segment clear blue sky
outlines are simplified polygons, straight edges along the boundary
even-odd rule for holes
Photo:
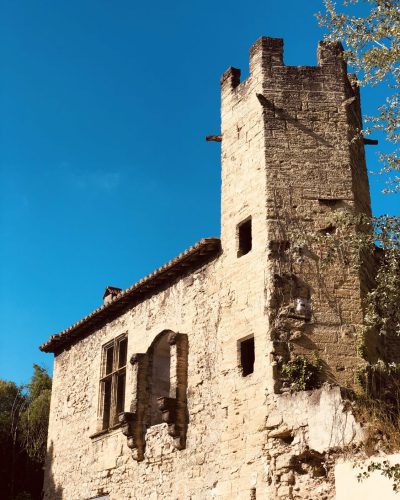
[[[1,81],[0,192],[0,377],[23,383],[30,378],[33,362],[52,369],[53,356],[40,353],[38,345],[100,305],[105,285],[127,287],[203,237],[220,235],[220,146],[216,143],[205,143],[205,135],[219,132],[219,77],[228,66],[237,66],[247,75],[249,46],[262,34],[285,39],[285,64],[308,65],[316,64],[316,45],[323,35],[314,16],[323,1],[269,0],[138,1],[36,0],[4,0],[1,8],[0,33]],[[374,179],[372,197],[375,212],[394,212],[396,198],[379,195],[381,184]],[[372,114],[377,98],[374,92],[364,91],[363,110]],[[369,148],[369,168],[376,163],[375,149]]]

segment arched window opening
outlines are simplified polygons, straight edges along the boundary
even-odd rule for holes
[[[132,451],[133,458],[138,461],[143,461],[146,443],[146,428],[162,423],[166,423],[168,427],[168,433],[173,439],[174,447],[180,450],[185,448],[188,421],[187,400],[188,342],[187,334],[178,333],[168,330],[164,330],[154,340],[146,353],[136,353],[131,356],[130,361],[132,368],[132,399],[129,412],[120,413],[119,420],[122,425],[122,432],[127,438],[128,446]]]
[[[159,409],[158,398],[163,397],[169,397],[170,395],[171,382],[170,378],[171,360],[171,349],[169,341],[169,334],[165,332],[153,345],[151,355],[151,367],[150,390],[151,395],[150,408],[150,426],[163,423],[161,410]]]

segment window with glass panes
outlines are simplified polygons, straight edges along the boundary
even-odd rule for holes
[[[101,372],[100,387],[101,403],[100,408],[102,429],[107,429],[114,426],[118,423],[118,415],[124,410],[126,375],[127,345],[127,336],[123,335],[103,346]]]

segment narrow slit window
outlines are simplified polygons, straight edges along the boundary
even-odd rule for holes
[[[250,252],[252,248],[252,222],[251,218],[247,219],[238,225],[238,249],[237,256],[240,257]]]
[[[242,376],[244,377],[249,375],[254,372],[255,350],[254,337],[250,337],[239,342],[240,354],[240,363],[242,370]]]

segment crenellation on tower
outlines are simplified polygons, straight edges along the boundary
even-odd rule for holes
[[[283,46],[284,44],[283,39],[277,38],[273,38],[262,36],[252,46],[250,49],[250,76],[261,70],[267,72],[277,66],[283,66]]]
[[[323,41],[318,42],[317,57],[318,65],[323,66],[330,66],[338,71],[343,74],[347,74],[347,65],[342,55],[344,51],[342,44],[339,42]]]
[[[229,67],[223,74],[220,81],[221,81],[221,85],[222,91],[231,90],[235,89],[240,83],[241,70],[233,67]]]

